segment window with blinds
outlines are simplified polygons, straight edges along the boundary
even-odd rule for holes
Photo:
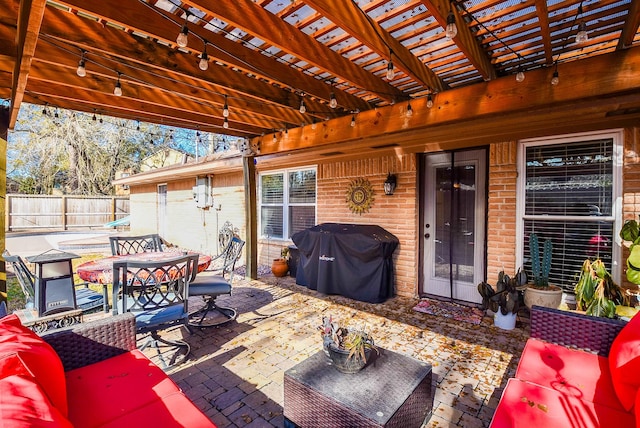
[[[524,251],[523,258],[525,271],[530,274],[531,268],[529,238],[532,233],[538,234],[541,244],[546,240],[551,240],[553,247],[550,283],[559,285],[567,292],[573,292],[578,274],[585,259],[601,258],[610,271],[612,267],[612,247],[615,221],[614,206],[616,163],[614,158],[615,148],[613,137],[554,144],[525,146],[524,165]]]
[[[263,237],[287,239],[294,233],[312,226],[316,223],[316,169],[304,169],[302,170],[288,170],[281,172],[264,174],[260,175],[260,230]]]

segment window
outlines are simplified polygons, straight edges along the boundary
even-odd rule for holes
[[[304,169],[302,170],[287,170],[282,172],[261,174],[260,179],[260,230],[262,236],[272,238],[289,239],[291,235],[301,230],[314,226],[316,222],[315,212],[316,208],[316,169]]]
[[[620,152],[621,136],[618,132],[598,135],[584,135],[552,140],[525,142],[521,154],[519,195],[523,195],[522,208],[522,266],[530,274],[529,236],[533,233],[537,234],[541,242],[550,239],[553,245],[550,283],[562,286],[565,291],[573,292],[577,274],[586,258],[601,258],[615,277],[619,274],[616,262],[618,255],[613,244],[618,228],[616,202],[620,191]]]

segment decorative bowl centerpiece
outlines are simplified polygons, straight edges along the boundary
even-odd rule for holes
[[[336,369],[343,373],[356,373],[365,367],[371,356],[372,351],[378,352],[373,339],[369,333],[363,328],[350,330],[333,322],[331,317],[323,317],[323,322],[320,328],[323,339],[323,347]]]

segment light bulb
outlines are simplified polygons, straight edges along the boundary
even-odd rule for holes
[[[329,104],[330,108],[335,109],[338,105],[337,100],[334,93],[332,92],[330,96],[330,102]]]
[[[519,70],[516,75],[516,77],[515,77],[517,82],[521,82],[525,80],[525,77],[524,73],[520,70]]]
[[[393,61],[389,61],[387,68],[386,75],[386,79],[389,80],[393,80],[395,76]]]
[[[118,77],[118,81],[116,83],[113,93],[116,96],[120,96],[122,95],[122,91],[121,84],[119,79]]]
[[[410,101],[407,105],[406,112],[406,117],[411,117],[413,114],[412,105],[411,107]]]
[[[229,116],[229,108],[226,99],[226,95],[225,98],[225,102],[224,104],[222,113],[225,118]]]
[[[311,129],[315,130],[317,126],[316,123],[316,119],[314,118],[313,117],[312,122]]]
[[[277,142],[277,138],[275,132],[273,135],[273,140],[272,138],[273,143],[276,143]]]
[[[202,71],[206,71],[208,68],[208,55],[206,51],[206,49],[202,54],[199,63],[199,67]]]
[[[588,34],[586,30],[586,26],[584,22],[581,22],[578,27],[578,31],[576,35],[576,43],[584,43],[588,41]]]
[[[83,59],[82,58],[79,62],[76,72],[79,77],[85,77],[86,75],[85,60]]]
[[[446,38],[447,37],[451,39],[454,38],[457,34],[457,28],[455,20],[455,17],[452,11],[449,11],[449,13],[447,17],[447,23],[445,31]]]
[[[351,127],[355,127],[356,123],[355,115],[352,115],[352,119],[350,125]]]
[[[551,81],[551,85],[555,86],[558,85],[559,81],[559,74],[557,70],[553,73]]]
[[[433,99],[431,94],[428,94],[427,99],[427,104],[426,104],[428,108],[432,108],[434,104]]]
[[[182,28],[181,31],[177,37],[176,42],[179,47],[186,47],[188,43],[188,28],[186,22],[185,23]]]
[[[301,100],[301,103],[299,108],[299,112],[302,114],[304,114],[306,111],[306,107],[304,101],[305,100]]]
[[[223,123],[223,127],[224,129],[228,129],[229,127],[229,122],[227,117],[225,117]]]

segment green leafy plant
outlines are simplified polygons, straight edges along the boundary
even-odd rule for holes
[[[640,286],[640,244],[640,227],[638,221],[634,220],[627,220],[624,224],[620,231],[620,236],[622,240],[630,242],[629,251],[629,255],[626,261],[627,268],[626,272],[626,276],[629,282]]]
[[[289,258],[289,248],[286,246],[285,246],[281,248],[281,258],[285,260],[288,260]]]
[[[526,284],[526,275],[521,275],[519,270],[512,279],[501,270],[498,275],[498,279],[495,288],[486,282],[479,283],[477,287],[479,292],[483,299],[482,306],[483,310],[489,309],[496,314],[499,310],[504,316],[508,313],[517,313],[520,305],[519,293],[517,289],[518,286]],[[525,283],[520,283],[523,279]]]
[[[620,288],[615,282],[610,274],[607,270],[603,261],[599,259],[593,261],[586,259],[583,264],[578,281],[575,287],[576,303],[578,310],[583,310],[588,315],[603,317],[614,318],[616,314],[616,306],[625,304],[625,300]]]
[[[542,259],[540,253],[539,239],[536,233],[532,233],[529,238],[529,242],[532,274],[533,286],[540,288],[549,288],[549,275],[551,266],[552,250],[552,243],[550,239],[545,240],[543,246]]]

